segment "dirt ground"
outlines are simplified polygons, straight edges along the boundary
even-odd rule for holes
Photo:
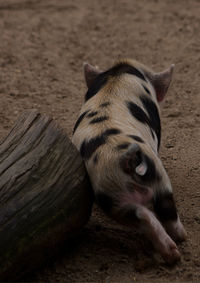
[[[149,243],[134,231],[127,230],[108,219],[95,207],[89,222],[77,238],[73,246],[52,263],[47,265],[29,278],[30,281],[51,282],[107,282],[112,283],[147,282],[200,282],[200,154],[199,150],[200,134],[200,11],[200,0],[139,0],[100,0],[58,0],[0,0],[0,138],[5,137],[18,117],[25,109],[36,108],[42,112],[52,116],[71,137],[72,129],[79,112],[86,89],[83,77],[82,62],[87,61],[104,69],[108,67],[119,57],[130,57],[138,60],[158,71],[168,67],[172,63],[176,64],[173,82],[163,105],[162,116],[162,144],[160,154],[173,184],[174,192],[181,219],[188,233],[188,241],[179,245],[182,256],[181,262],[172,267],[167,266],[155,252]]]

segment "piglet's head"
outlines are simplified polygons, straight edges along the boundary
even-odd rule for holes
[[[152,85],[154,87],[157,99],[158,102],[162,102],[166,94],[172,79],[172,76],[174,68],[174,64],[173,64],[167,69],[161,72],[155,72],[150,69],[142,64],[134,60],[125,59],[120,61],[118,64],[120,67],[120,63],[122,66],[124,65],[132,67],[136,70],[137,70],[144,75],[145,79],[149,79],[148,80]],[[83,65],[85,78],[87,86],[89,89],[91,87],[97,77],[103,72],[96,67],[93,66],[87,63],[84,63]]]

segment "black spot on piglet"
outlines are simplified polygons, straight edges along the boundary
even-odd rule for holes
[[[90,110],[83,112],[79,117],[76,122],[74,127],[73,134],[74,134],[77,128],[85,116],[89,111]]]
[[[138,142],[144,143],[145,142],[141,139],[143,138],[138,137],[140,136],[132,135],[128,135],[129,137]]]
[[[96,164],[98,163],[98,159],[99,159],[97,154],[96,154],[93,159],[95,165]]]
[[[95,118],[90,121],[90,124],[94,124],[103,122],[104,121],[109,119],[108,116],[100,116],[102,117]]]
[[[127,149],[129,147],[130,143],[126,142],[121,144],[120,143],[117,147],[117,150]]]
[[[145,154],[143,154],[143,159],[144,161],[147,165],[147,170],[144,176],[141,176],[142,181],[146,183],[150,183],[160,179],[160,176],[156,169],[154,162],[150,157]]]
[[[157,107],[155,103],[149,98],[144,96],[141,96],[140,99],[149,116],[149,125],[151,129],[153,129],[156,134],[158,142],[158,148],[159,148],[161,136],[161,125],[158,108]]]
[[[160,193],[155,197],[154,204],[154,209],[160,220],[164,222],[167,221],[172,220],[176,220],[177,218],[177,211],[173,197],[172,193],[167,191],[163,191],[165,192]]]
[[[81,145],[80,150],[80,152],[82,157],[87,160],[88,159],[89,159],[96,150],[102,145],[106,143],[106,140],[104,136],[103,135],[92,138],[88,141],[85,141],[85,139]]]
[[[109,213],[112,209],[113,205],[113,201],[111,197],[106,194],[102,192],[98,192],[96,195],[96,202],[101,208],[105,213]]]
[[[91,112],[86,116],[89,117],[93,117],[97,115],[99,113],[97,111],[93,111]]]
[[[146,92],[150,95],[150,92],[147,87],[142,84],[143,87]]]
[[[143,110],[143,109],[136,104],[130,101],[127,101],[126,104],[130,113],[132,114],[132,116],[142,123],[150,125],[149,124],[149,119],[147,115]]]
[[[105,130],[102,134],[95,137],[87,141],[88,140],[84,140],[82,144],[81,143],[80,152],[82,157],[86,160],[88,160],[92,155],[100,146],[105,144],[109,136],[119,134],[120,132],[121,131],[115,128],[111,128],[106,130]]]
[[[105,107],[106,107],[110,105],[110,102],[105,102],[101,104],[100,103],[100,107],[104,108]]]

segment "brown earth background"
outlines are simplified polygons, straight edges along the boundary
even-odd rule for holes
[[[25,109],[36,108],[54,118],[71,138],[72,129],[79,112],[86,89],[83,77],[82,65],[84,61],[97,65],[102,69],[109,67],[118,57],[129,57],[140,61],[157,71],[161,71],[172,63],[176,64],[173,82],[163,105],[162,114],[162,136],[161,157],[171,179],[180,215],[188,233],[188,241],[179,245],[182,256],[181,262],[172,267],[167,266],[155,252],[148,241],[139,236],[137,232],[126,229],[109,220],[95,207],[91,219],[69,249],[63,252],[62,256],[47,264],[28,279],[29,281],[52,282],[106,282],[110,283],[149,282],[200,282],[200,155],[199,151],[200,133],[200,0],[162,0],[103,0],[99,1],[91,0],[0,0],[0,138],[5,137],[18,117]]]

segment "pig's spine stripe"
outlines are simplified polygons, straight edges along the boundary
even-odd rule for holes
[[[120,143],[117,147],[117,150],[127,149],[130,145],[130,143],[126,142],[121,144]]]
[[[92,85],[88,90],[85,96],[85,101],[86,101],[98,93],[101,88],[104,87],[110,77],[119,76],[126,73],[129,74],[133,75],[145,81],[146,81],[146,79],[142,72],[137,69],[134,67],[126,63],[119,63],[107,71],[102,73],[97,76]]]
[[[127,73],[138,77],[143,80],[146,81],[146,80],[143,74],[137,69],[132,66],[128,65],[129,64],[125,64],[124,68],[124,72],[122,73]]]
[[[119,63],[106,72],[107,74],[107,76],[119,76],[126,73],[136,76],[141,79],[145,81],[146,81],[146,78],[144,76],[139,70],[132,66],[126,63]]]
[[[104,121],[109,119],[109,117],[107,116],[103,116],[101,117],[95,118],[90,121],[90,124],[100,123]]]
[[[144,143],[143,139],[138,136],[134,135],[128,135],[128,136],[138,142],[143,143]]]
[[[150,126],[154,131],[157,137],[158,143],[158,149],[159,149],[161,137],[161,125],[159,113],[156,105],[151,99],[145,96],[141,96],[140,99],[149,116],[149,122]]]
[[[93,111],[91,112],[86,116],[89,117],[93,117],[97,115],[99,113],[97,111]]]
[[[85,116],[89,111],[90,110],[83,112],[79,117],[76,122],[73,130],[73,134],[74,134],[77,128]]]
[[[105,131],[99,136],[97,136],[93,138],[88,141],[85,141],[85,139],[81,145],[80,150],[80,152],[82,157],[86,160],[88,160],[92,155],[100,146],[105,144],[109,136],[119,134],[120,132],[120,130],[113,128],[109,129],[108,129]]]

